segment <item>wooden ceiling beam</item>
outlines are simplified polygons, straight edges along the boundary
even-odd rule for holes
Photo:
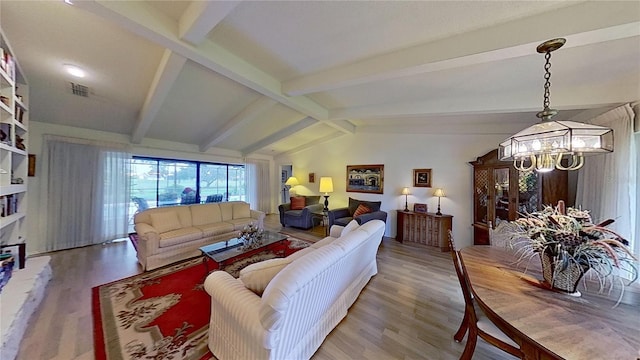
[[[131,138],[132,143],[139,144],[147,133],[166,97],[181,71],[187,59],[182,56],[175,53],[167,48],[164,53],[148,92],[139,116]]]
[[[204,41],[206,37],[241,1],[193,1],[182,15],[178,24],[179,37],[183,40],[191,43],[197,45]]]
[[[250,104],[232,118],[221,128],[200,145],[200,151],[203,152],[214,146],[239,130],[241,126],[254,120],[260,115],[277,104],[276,100],[263,96],[262,96]]]
[[[621,11],[619,7],[613,7],[605,2],[584,2],[576,5],[466,33],[382,55],[373,57],[354,63],[329,69],[283,82],[282,89],[286,95],[297,96],[343,88],[377,81],[381,81],[508,59],[534,54],[536,46],[543,41],[558,37],[567,37],[567,43],[564,48],[577,47],[640,35],[640,6],[638,2],[625,2],[626,11]],[[592,17],[595,13],[600,15],[596,18]],[[521,29],[530,29],[523,33]]]
[[[295,123],[290,125],[286,127],[281,130],[274,133],[253,144],[248,146],[241,150],[243,157],[245,157],[253,153],[270,145],[288,137],[308,127],[319,123],[318,121],[310,117],[306,117]]]
[[[197,47],[178,38],[178,24],[167,16],[147,5],[142,2],[123,1],[88,0],[77,2],[78,7],[111,21],[138,35],[173,51],[178,54],[249,88],[305,115],[318,120],[328,120],[328,110],[309,98],[303,96],[291,97],[283,94],[280,81],[269,74],[261,70],[245,60],[233,54],[224,48],[206,39]]]

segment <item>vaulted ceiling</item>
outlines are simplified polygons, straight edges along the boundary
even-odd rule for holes
[[[0,22],[29,81],[32,120],[125,134],[136,144],[158,139],[197,145],[201,152],[214,148],[231,150],[242,156],[285,154],[356,132],[512,134],[538,121],[534,114],[542,108],[544,56],[534,50],[540,42],[557,37],[567,38],[567,44],[552,55],[551,103],[563,119],[582,119],[621,103],[640,99],[640,2],[550,1],[82,1],[0,1]],[[80,80],[63,72],[63,64],[78,65],[88,73]],[[88,98],[71,94],[71,82],[88,87]]]

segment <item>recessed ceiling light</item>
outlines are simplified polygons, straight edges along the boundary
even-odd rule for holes
[[[65,64],[64,67],[67,72],[73,76],[81,78],[85,77],[85,75],[86,75],[84,70],[74,65],[69,64]]]
[[[73,5],[73,1],[71,0],[64,0],[65,3],[71,5]]]

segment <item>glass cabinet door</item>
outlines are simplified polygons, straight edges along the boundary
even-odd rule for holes
[[[510,205],[509,182],[509,177],[510,173],[509,168],[497,168],[493,170],[493,178],[495,191],[494,202],[495,220],[493,226],[497,224],[498,220],[509,220]]]
[[[489,182],[489,174],[488,169],[477,169],[474,173],[475,192],[474,193],[474,204],[475,208],[474,215],[474,223],[479,223],[488,224],[489,220],[489,215],[488,211],[489,207],[489,190],[488,186]]]
[[[527,214],[538,210],[539,199],[540,193],[539,178],[537,173],[533,171],[527,172],[518,172],[518,214]]]

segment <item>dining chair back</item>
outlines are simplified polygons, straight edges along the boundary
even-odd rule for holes
[[[455,270],[462,290],[465,303],[465,313],[461,324],[458,330],[454,335],[454,340],[460,343],[468,331],[467,341],[465,348],[460,358],[466,360],[472,358],[477,341],[478,336],[490,344],[510,354],[519,358],[524,358],[522,353],[516,343],[506,335],[493,323],[485,316],[481,309],[476,309],[476,307],[463,260],[456,246],[450,229],[448,235],[450,250]]]

